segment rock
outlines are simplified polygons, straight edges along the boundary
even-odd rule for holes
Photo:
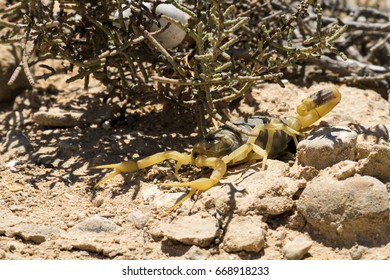
[[[84,114],[80,112],[65,111],[58,108],[52,108],[48,111],[40,111],[36,112],[33,116],[33,121],[39,125],[49,127],[64,127],[62,128],[79,126],[87,123],[83,116]]]
[[[151,204],[152,209],[163,210],[165,210],[174,205],[180,198],[184,197],[185,193],[180,192],[172,193],[159,191],[161,192],[156,193]],[[185,205],[189,201],[191,200],[187,200],[183,205]]]
[[[344,180],[355,175],[356,172],[357,174],[357,169],[358,163],[354,161],[346,160],[336,164],[331,168],[332,170],[331,171],[338,180]]]
[[[364,244],[376,244],[385,242],[390,238],[389,205],[389,195],[385,185],[375,178],[366,176],[355,176],[342,181],[338,181],[332,177],[328,176],[321,176],[306,186],[297,203],[298,210],[312,227],[319,232],[328,240],[338,245],[345,246],[351,246],[357,243]]]
[[[363,247],[362,250],[364,250],[364,255],[363,253],[362,258],[364,260],[389,260],[390,258],[390,243],[389,243],[384,246],[379,247],[381,248],[376,247],[372,248],[366,248],[366,250],[365,251]]]
[[[4,142],[0,148],[0,152],[3,153],[10,153],[14,156],[20,156],[18,157],[28,156],[29,154],[32,150],[33,149],[31,144],[29,140],[26,135],[22,132],[18,130],[12,130],[8,131],[5,142]]]
[[[137,229],[142,229],[146,225],[147,219],[147,218],[144,213],[137,209],[128,214],[128,215],[126,219],[133,224],[134,224]]]
[[[208,190],[200,195],[195,207],[203,204],[203,208],[210,210],[217,210],[222,216],[226,216],[232,211],[239,215],[244,216],[250,213],[273,215],[278,215],[292,209],[294,203],[292,197],[298,191],[299,182],[286,176],[290,166],[286,163],[278,160],[267,159],[267,170],[261,170],[261,163],[240,165],[237,167],[238,171],[231,168],[226,175],[227,177],[222,179],[219,184]]]
[[[353,261],[354,260],[360,260],[367,250],[367,247],[362,246],[358,245],[354,245],[349,251],[350,255]]]
[[[119,228],[115,223],[108,219],[96,215],[91,217],[87,218],[74,226],[71,230],[78,230],[88,232],[111,232],[116,230]]]
[[[11,231],[13,236],[20,236],[23,240],[27,241],[31,241],[37,244],[43,243],[44,242],[51,238],[51,237],[60,235],[61,231],[61,230],[55,227],[35,224],[28,223],[24,223],[16,226],[10,229],[10,233]]]
[[[20,251],[23,246],[23,244],[22,243],[15,240],[10,240],[12,241],[7,242],[6,246],[6,250],[7,250],[12,253],[14,253],[16,251]]]
[[[159,226],[152,226],[148,231],[149,234],[154,241],[157,242],[161,241],[164,237],[164,232],[163,232],[161,227]]]
[[[318,170],[312,166],[303,166],[296,164],[295,164],[290,168],[289,175],[290,173],[292,177],[296,179],[303,179],[304,182],[310,181],[316,177],[319,173],[320,171]]]
[[[94,198],[93,203],[96,206],[94,207],[99,207],[103,205],[105,201],[104,198],[105,197],[99,196],[98,196]],[[100,216],[105,217],[107,216],[105,216],[100,213],[99,214]],[[72,200],[74,200],[72,196],[71,199]]]
[[[102,245],[97,242],[83,238],[85,239],[80,239],[72,240],[71,244],[72,248],[89,252],[98,253],[102,251]]]
[[[199,206],[213,211],[216,209],[222,216],[226,216],[229,212],[234,210],[236,203],[231,200],[235,198],[232,195],[232,191],[229,185],[227,184],[221,186],[217,185],[203,193],[199,196],[199,202],[196,203],[195,206]],[[204,207],[200,205],[203,203]],[[196,210],[195,208],[191,210]]]
[[[298,237],[293,240],[288,242],[287,242],[283,248],[283,255],[285,259],[292,260],[299,260],[303,258],[305,254],[309,251],[313,243],[312,241],[306,238],[302,237]]]
[[[357,146],[357,152],[356,159],[359,160],[358,163],[357,172],[362,175],[372,176],[384,181],[390,181],[390,145],[365,143],[359,143]]]
[[[15,81],[10,85],[7,84],[15,70],[18,66],[20,62],[20,50],[12,45],[0,45],[0,53],[2,54],[0,62],[0,102],[6,102],[11,101],[19,94],[24,90],[31,87],[23,71],[19,75]]]
[[[223,245],[223,249],[228,252],[236,252],[240,251],[253,252],[258,252],[264,248],[265,242],[265,225],[262,221],[261,216],[235,216],[228,225],[224,238]]]
[[[165,236],[169,239],[175,240],[187,245],[193,245],[201,247],[205,247],[211,244],[211,243],[218,234],[219,230],[215,218],[211,217],[202,217],[201,215],[195,214],[197,215],[179,217],[178,219],[169,224],[165,223],[160,225],[161,230]]]
[[[297,150],[297,163],[304,166],[312,166],[319,170],[333,165],[344,160],[354,160],[354,156],[357,137],[357,133],[347,128],[335,127],[324,127],[314,132],[306,139],[298,143]]]
[[[7,182],[7,185],[6,183],[5,187],[12,192],[16,192],[24,190],[26,186],[23,184],[16,182]],[[25,210],[25,207],[18,205],[10,205],[8,209],[14,212],[17,211],[21,211]]]
[[[157,193],[158,194],[159,192],[159,188],[157,186],[153,186],[148,188],[142,189],[142,197],[145,204],[149,204],[152,203]]]
[[[204,260],[208,259],[209,255],[209,252],[196,246],[192,246],[184,255],[184,258],[188,260]]]
[[[237,190],[234,197],[236,206],[237,208],[235,212],[239,215],[243,216],[250,212],[265,215],[279,215],[287,211],[291,210],[294,204],[293,196],[299,189],[299,182],[291,178],[285,176],[285,173],[289,168],[288,164],[277,160],[267,160],[267,169],[272,170],[272,172],[257,170],[254,173],[252,169],[247,172],[251,175],[243,174],[241,181],[236,182]],[[262,166],[260,162],[258,166]]]
[[[299,190],[299,181],[285,176],[289,168],[289,164],[277,160],[267,160],[267,170],[263,171],[260,169],[261,163],[251,166],[245,173],[239,172],[229,175],[228,179],[221,180],[222,186],[218,185],[201,194],[199,202],[204,203],[204,208],[213,210],[217,209],[222,216],[226,216],[229,212],[233,211],[239,215],[244,216],[249,213],[253,213],[265,215],[279,215],[287,211],[291,210],[294,204],[293,196]],[[249,168],[244,166],[240,168]]]

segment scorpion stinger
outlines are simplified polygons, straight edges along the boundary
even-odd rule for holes
[[[334,88],[329,88],[323,89],[305,99],[303,99],[301,104],[297,108],[298,116],[295,117],[301,122],[301,127],[297,130],[301,130],[311,125],[319,119],[324,116],[328,113],[339,103],[341,99],[341,95],[337,88],[333,87]]]

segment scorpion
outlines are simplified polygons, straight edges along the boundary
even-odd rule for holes
[[[280,118],[263,116],[252,116],[245,120],[240,118],[234,124],[240,128],[252,133],[246,133],[235,131],[228,127],[222,126],[216,130],[211,132],[200,142],[194,145],[191,153],[181,153],[177,151],[167,151],[154,154],[139,160],[133,160],[112,164],[95,166],[94,169],[115,169],[113,172],[98,182],[96,186],[104,183],[119,174],[126,172],[132,172],[152,166],[166,160],[176,160],[175,174],[177,174],[182,165],[190,164],[199,167],[207,167],[213,170],[209,178],[201,178],[187,182],[181,182],[161,183],[160,186],[189,187],[190,191],[171,207],[166,210],[170,212],[195,194],[203,192],[218,184],[227,171],[227,166],[235,165],[254,160],[262,160],[262,170],[265,170],[267,159],[276,157],[286,150],[290,141],[293,140],[296,146],[298,143],[297,136],[303,136],[302,131],[332,110],[341,100],[341,95],[336,87],[323,89],[302,100],[300,105],[296,108],[298,115]]]

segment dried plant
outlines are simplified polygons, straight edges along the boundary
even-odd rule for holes
[[[167,1],[84,0],[80,1],[64,0],[23,0],[12,3],[0,10],[1,43],[16,43],[22,53],[22,61],[10,79],[9,84],[23,71],[32,85],[39,79],[45,79],[58,73],[68,73],[76,67],[78,72],[69,78],[68,83],[83,78],[87,87],[90,74],[112,89],[119,89],[141,97],[144,92],[135,90],[140,85],[154,94],[155,98],[161,95],[181,105],[195,108],[201,133],[205,133],[207,127],[204,113],[234,129],[241,130],[220,115],[216,108],[217,103],[228,103],[247,94],[256,82],[274,81],[283,86],[282,76],[306,61],[317,60],[326,50],[344,59],[345,55],[333,44],[346,30],[346,25],[342,26],[335,22],[324,27],[321,6],[310,1],[303,1],[295,7],[282,1],[258,1],[188,0],[183,2]],[[166,48],[154,38],[171,25],[178,26],[191,39],[173,49]],[[165,15],[156,15],[156,7],[162,3],[170,3],[190,17],[189,23],[183,23]],[[43,62],[49,58],[63,61],[63,67],[54,69]],[[34,77],[30,69],[37,65],[47,70],[45,74]],[[170,23],[166,26],[159,25],[161,18]],[[317,19],[308,21],[313,12]],[[151,31],[153,26],[159,26],[159,30]],[[131,17],[124,16],[130,10]]]

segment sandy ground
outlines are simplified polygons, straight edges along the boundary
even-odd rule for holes
[[[19,95],[14,102],[0,104],[0,137],[1,151],[0,176],[0,259],[281,259],[286,258],[286,244],[303,237],[311,246],[298,258],[311,259],[390,259],[390,245],[386,241],[379,244],[359,244],[344,246],[327,241],[326,236],[311,233],[295,205],[305,185],[320,173],[314,169],[300,169],[293,152],[277,160],[269,160],[267,171],[261,171],[261,163],[249,163],[231,169],[217,186],[197,197],[197,201],[189,200],[180,208],[168,215],[165,211],[186,189],[158,188],[158,182],[175,180],[171,162],[167,162],[134,173],[117,176],[102,186],[94,187],[95,183],[110,171],[90,170],[93,165],[118,162],[134,158],[140,158],[165,150],[189,151],[198,138],[190,116],[165,104],[149,102],[147,98],[139,104],[128,104],[123,96],[109,97],[106,88],[94,81],[88,91],[82,89],[82,83],[65,84],[66,76],[56,76]],[[347,126],[352,123],[368,127],[384,125],[390,130],[389,103],[375,92],[339,85],[343,98],[340,104],[316,126]],[[283,89],[276,85],[258,85],[246,99],[234,105],[229,113],[233,119],[241,116],[258,115],[291,116],[301,99],[318,90],[331,85],[319,84],[306,88],[289,84]],[[261,201],[257,205],[245,208],[252,196],[250,190],[257,179],[263,182],[262,188],[267,188],[266,183],[273,180],[287,182],[288,195],[274,191],[265,211]],[[209,176],[210,172],[186,166],[180,174],[192,178]],[[52,118],[48,114],[33,118],[36,112],[47,112],[55,108],[63,109]],[[259,235],[261,240],[254,244],[235,246],[243,240],[254,241]],[[224,197],[235,187],[235,199],[225,202]],[[257,236],[255,228],[245,229],[242,225],[255,224],[261,225]],[[65,123],[75,122],[75,127],[60,128],[65,114]],[[381,182],[389,189],[389,180],[381,178]],[[241,190],[249,190],[249,195],[243,195]],[[242,230],[235,232],[237,226]]]

